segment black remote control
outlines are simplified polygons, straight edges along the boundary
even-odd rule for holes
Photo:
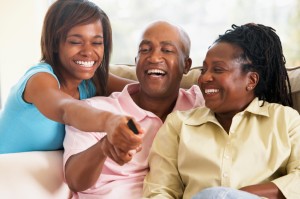
[[[129,128],[133,131],[134,134],[138,134],[138,131],[132,119],[130,119],[127,124]]]

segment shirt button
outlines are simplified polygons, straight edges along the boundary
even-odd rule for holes
[[[229,159],[230,156],[228,155],[223,156],[226,158],[224,159]]]

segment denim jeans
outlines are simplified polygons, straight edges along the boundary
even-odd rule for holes
[[[260,199],[260,197],[256,195],[243,191],[227,187],[210,187],[212,188],[207,188],[197,193],[194,197],[193,195],[192,199]]]

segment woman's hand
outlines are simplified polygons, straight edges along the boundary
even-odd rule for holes
[[[257,195],[261,197],[265,197],[269,199],[285,199],[284,195],[282,193],[274,183],[270,182],[263,184],[252,185],[240,188],[240,190],[241,190]]]

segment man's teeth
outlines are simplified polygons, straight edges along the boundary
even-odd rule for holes
[[[147,74],[150,75],[163,75],[167,74],[163,71],[158,69],[151,69],[147,71]]]
[[[205,94],[211,94],[219,92],[219,89],[205,89]]]
[[[76,61],[76,64],[78,64],[84,67],[92,67],[94,65],[95,61]]]

